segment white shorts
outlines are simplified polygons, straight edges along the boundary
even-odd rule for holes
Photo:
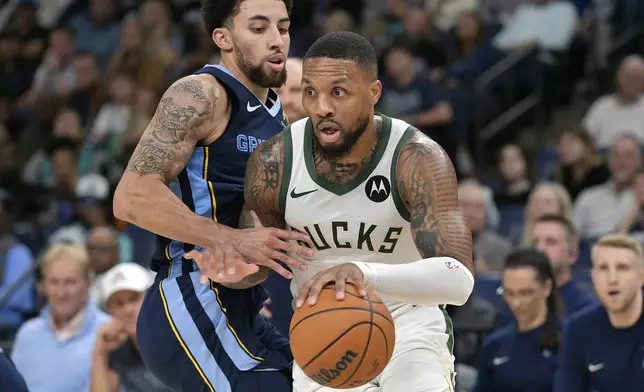
[[[454,392],[454,358],[448,346],[449,335],[445,331],[446,322],[442,315],[441,310],[434,306],[422,306],[412,307],[408,305],[392,313],[396,330],[396,341],[392,359],[381,374],[374,380],[368,384],[361,387],[342,391],[349,392]],[[293,392],[329,392],[338,390],[321,386],[306,376],[296,363],[293,372]]]

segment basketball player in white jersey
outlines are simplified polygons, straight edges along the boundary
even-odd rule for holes
[[[247,167],[245,182],[245,202],[248,209],[255,211],[264,225],[297,230],[308,234],[316,251],[314,257],[298,258],[307,264],[307,271],[293,271],[291,289],[300,307],[305,301],[314,304],[322,286],[335,281],[338,299],[343,300],[346,283],[354,284],[364,293],[365,289],[373,290],[387,302],[396,323],[397,339],[392,360],[380,376],[368,385],[350,390],[356,392],[441,392],[454,390],[451,322],[444,309],[444,304],[461,305],[466,302],[473,288],[471,236],[459,207],[456,176],[452,163],[439,145],[405,122],[374,113],[374,107],[381,95],[382,85],[377,79],[377,61],[374,49],[366,39],[354,33],[334,32],[324,36],[314,43],[305,56],[302,81],[303,105],[308,117],[295,122],[281,133],[265,142],[252,154]],[[333,391],[310,380],[298,367],[294,366],[294,392]]]

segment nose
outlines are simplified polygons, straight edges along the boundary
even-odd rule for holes
[[[327,96],[323,94],[318,94],[316,101],[316,114],[321,118],[325,118],[334,116],[335,112],[333,106],[330,101],[330,100]]]
[[[270,50],[275,51],[282,51],[285,45],[283,38],[283,36],[280,32],[276,25],[273,28],[269,29],[269,42],[268,40]]]

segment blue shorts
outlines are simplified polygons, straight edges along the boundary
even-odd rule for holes
[[[277,329],[258,314],[267,295],[265,290],[260,286],[242,290],[231,290],[213,282],[201,285],[198,271],[167,279],[160,271],[155,282],[147,293],[140,311],[137,326],[137,337],[142,359],[150,371],[161,381],[175,392],[292,392],[291,368],[292,356],[287,340]]]

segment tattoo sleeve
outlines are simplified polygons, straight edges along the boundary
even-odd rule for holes
[[[400,194],[410,214],[410,223],[414,241],[421,255],[426,258],[435,257],[451,257],[463,263],[473,273],[471,233],[459,206],[456,174],[450,159],[438,144],[417,131],[402,148],[397,163],[397,182]]]
[[[128,164],[126,171],[135,173],[141,176],[153,175],[159,176],[166,184],[183,169],[197,142],[204,137],[216,106],[219,95],[214,84],[203,83],[198,77],[190,76],[177,81],[166,91],[159,104],[150,124],[144,133]]]
[[[247,164],[244,188],[244,195],[246,207],[256,213],[264,226],[271,227],[284,228],[285,224],[283,214],[279,206],[279,195],[283,171],[283,135],[280,133],[260,145],[252,154]],[[250,222],[252,226],[252,218]]]

